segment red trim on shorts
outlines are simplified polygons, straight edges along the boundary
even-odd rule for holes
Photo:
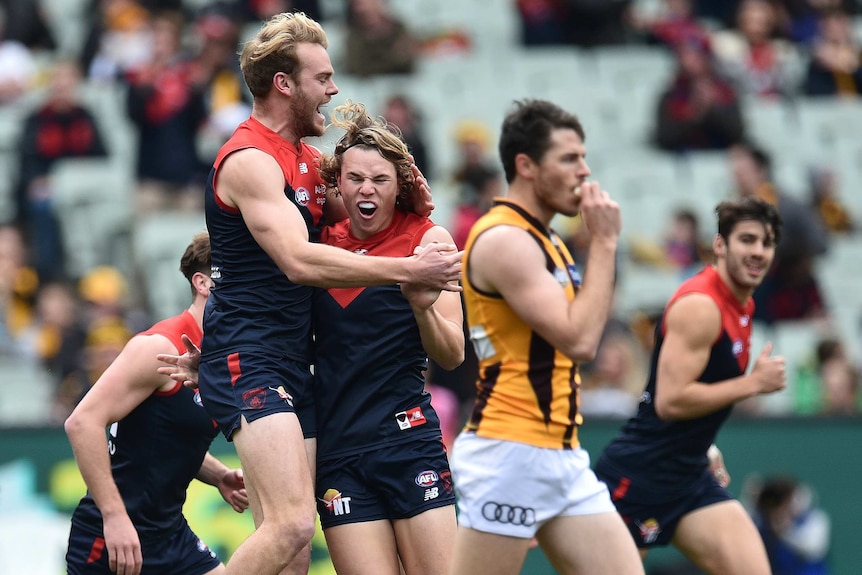
[[[92,564],[99,560],[102,556],[104,551],[105,545],[105,541],[103,537],[96,537],[91,548],[90,553],[87,560],[87,564]]]
[[[622,499],[626,494],[630,486],[631,482],[629,478],[623,477],[620,481],[618,485],[612,494],[612,500],[615,501]]]
[[[231,385],[235,386],[237,380],[242,374],[240,365],[239,352],[228,355],[227,360],[229,372],[231,375]]]
[[[169,390],[164,391],[158,390],[154,392],[154,395],[159,396],[170,396],[174,395],[180,391],[183,386],[182,382],[177,381],[173,388]]]

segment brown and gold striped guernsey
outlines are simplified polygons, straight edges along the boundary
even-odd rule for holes
[[[545,227],[522,207],[508,199],[497,199],[493,208],[476,222],[469,235],[464,252],[465,272],[462,277],[467,317],[471,338],[479,360],[479,374],[475,404],[465,429],[483,437],[521,442],[545,448],[569,449],[578,446],[577,427],[583,421],[578,409],[578,390],[580,382],[576,364],[537,334],[516,314],[499,294],[482,292],[470,283],[470,257],[472,245],[480,234],[492,227],[500,225],[516,226],[525,230],[534,238],[545,254],[547,269],[560,283],[570,302],[575,296],[581,282],[572,257],[559,235]]]

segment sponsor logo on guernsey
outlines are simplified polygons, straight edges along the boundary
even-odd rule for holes
[[[420,407],[415,407],[408,410],[396,413],[395,417],[399,427],[402,431],[425,424],[427,421]]]
[[[431,487],[435,485],[439,479],[437,472],[433,470],[427,470],[418,474],[415,479],[416,484],[421,487]]]
[[[750,322],[750,316],[746,314],[747,315],[744,315],[740,316],[739,320],[740,326],[744,328],[748,326]]]
[[[249,409],[261,409],[265,406],[266,400],[266,390],[262,388],[256,388],[251,390],[247,391],[242,394],[242,398],[244,406]]]
[[[277,388],[273,387],[269,387],[269,389],[276,392],[281,399],[282,399],[292,407],[293,405],[292,396],[285,390],[283,386],[278,386]]]
[[[567,264],[568,273],[569,273],[572,279],[573,283],[575,287],[579,287],[582,283],[582,279],[576,265],[573,263],[571,264]]]
[[[324,504],[325,508],[334,516],[346,515],[350,514],[351,510],[350,508],[351,498],[343,496],[341,492],[335,489],[331,488],[326,490],[322,499],[320,499]]]
[[[368,250],[363,248],[358,248],[354,250],[354,254],[355,253],[359,255],[366,255],[368,254]]]
[[[478,359],[482,360],[487,359],[497,354],[486,332],[484,326],[480,325],[470,326],[470,338]]]
[[[649,544],[653,543],[661,532],[660,526],[657,520],[651,517],[643,522],[635,521],[640,533],[642,539],[645,543]]]
[[[309,170],[308,169],[307,163],[303,162],[298,163],[298,167],[300,174],[307,174]]]
[[[734,355],[734,356],[738,356],[743,353],[744,346],[742,340],[738,339],[733,341],[732,351]]]
[[[324,205],[326,201],[325,194],[325,185],[321,184],[317,184],[319,185],[315,185],[314,191],[316,199],[316,203],[319,205]]]
[[[554,272],[554,276],[556,280],[560,285],[564,286],[568,285],[571,280],[569,273],[566,269],[560,268],[555,268]]]
[[[297,204],[303,206],[307,206],[310,200],[310,194],[306,188],[299,186],[295,191],[295,199]]]

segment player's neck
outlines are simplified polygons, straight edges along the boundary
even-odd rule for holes
[[[298,148],[301,138],[297,137],[288,118],[288,114],[276,109],[274,105],[261,104],[256,102],[254,105],[251,116],[261,124],[292,144]]]
[[[187,310],[193,317],[195,321],[198,326],[202,331],[202,320],[207,299],[196,295],[194,300]]]
[[[536,219],[543,224],[546,229],[550,227],[550,223],[554,216],[555,212],[542,203],[539,199],[531,186],[518,182],[514,182],[509,188],[505,198],[519,205],[532,215]]]

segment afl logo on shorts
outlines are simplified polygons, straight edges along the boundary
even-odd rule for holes
[[[536,520],[535,510],[532,508],[526,508],[493,502],[486,502],[482,508],[482,515],[487,521],[520,526],[531,526],[535,524]]]
[[[306,188],[302,187],[298,187],[295,191],[295,200],[297,204],[303,206],[307,206],[310,200],[310,194]]]
[[[415,479],[416,484],[421,487],[430,487],[436,484],[439,479],[438,474],[433,470],[426,470],[417,475]]]

